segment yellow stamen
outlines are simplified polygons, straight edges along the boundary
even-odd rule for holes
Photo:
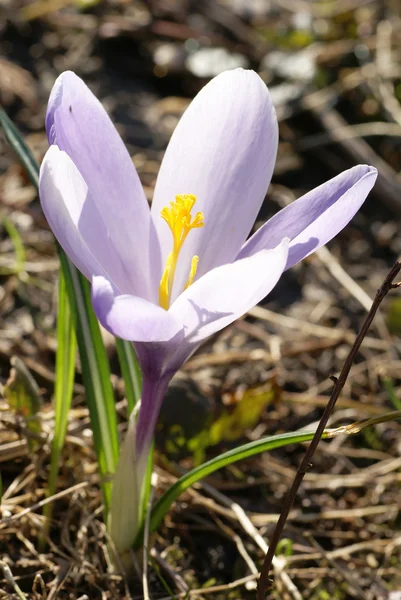
[[[170,268],[168,264],[171,253],[167,260],[167,264],[162,276],[159,287],[159,302],[160,306],[161,306],[167,310],[169,305],[169,278]]]
[[[164,309],[168,310],[170,303],[176,268],[180,251],[188,234],[192,229],[199,228],[204,226],[204,217],[202,212],[198,212],[192,220],[191,212],[196,202],[196,196],[184,194],[175,196],[175,201],[170,202],[170,205],[163,208],[160,214],[170,228],[173,238],[173,248],[167,259],[165,268],[160,282],[159,291],[159,303]],[[192,259],[190,273],[185,288],[192,284],[195,276],[199,258],[195,255]]]
[[[192,257],[191,264],[190,273],[187,281],[184,287],[184,290],[188,288],[193,283],[196,273],[199,260],[199,258],[196,254]]]

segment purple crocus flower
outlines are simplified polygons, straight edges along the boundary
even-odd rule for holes
[[[372,166],[360,165],[346,171],[303,196],[279,212],[246,241],[265,196],[274,168],[278,143],[278,124],[268,90],[256,73],[239,69],[222,73],[203,88],[183,115],[169,143],[158,176],[152,205],[150,209],[132,161],[120,137],[103,107],[82,81],[73,72],[65,72],[57,79],[49,100],[46,125],[50,146],[40,171],[40,199],[49,224],[59,242],[74,264],[92,283],[93,306],[99,320],[112,334],[133,342],[143,374],[143,392],[136,430],[136,451],[140,482],[164,394],[171,378],[204,339],[231,323],[264,298],[276,284],[282,273],[330,240],[349,222],[364,201],[376,180],[377,172]]]

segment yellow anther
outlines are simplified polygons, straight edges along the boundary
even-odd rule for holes
[[[187,281],[185,285],[184,290],[188,288],[193,283],[196,273],[199,260],[199,258],[196,254],[192,257],[191,264],[190,273]]]
[[[160,282],[159,289],[159,305],[167,311],[169,307],[169,272],[170,274],[169,259],[172,253],[168,256],[166,267],[164,271]]]
[[[173,238],[173,248],[167,259],[165,268],[160,282],[159,291],[159,304],[167,310],[169,308],[176,267],[180,251],[188,234],[192,229],[199,228],[204,226],[204,216],[202,212],[198,212],[192,220],[191,212],[196,202],[196,196],[188,194],[175,196],[175,200],[170,202],[170,205],[163,208],[160,214],[170,228]],[[191,267],[189,277],[185,289],[192,284],[195,276],[199,257],[193,256],[191,263]]]

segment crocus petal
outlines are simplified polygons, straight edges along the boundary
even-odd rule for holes
[[[169,379],[161,377],[149,377],[149,374],[144,373],[142,380],[142,388],[141,401],[137,424],[137,432],[136,445],[139,470],[143,472],[146,467],[149,449],[154,436],[155,429],[163,399],[166,392]]]
[[[112,334],[123,339],[139,342],[150,342],[165,343],[173,340],[178,343],[183,337],[183,331],[181,323],[171,314],[160,307],[141,298],[126,294],[118,295],[109,281],[101,276],[94,276],[92,280],[92,301],[95,313],[102,325]]]
[[[188,288],[170,307],[169,312],[182,322],[185,332],[185,344],[198,344],[207,337],[234,321],[259,302],[270,292],[279,280],[287,261],[289,239],[284,239],[279,246],[271,250],[263,250],[248,258],[216,268],[208,273]]]
[[[172,248],[172,237],[167,225],[160,216],[160,211],[178,194],[194,194],[198,199],[192,212],[203,211],[205,227],[190,232],[181,252],[175,279],[173,299],[182,291],[189,274],[191,257],[199,255],[197,279],[213,268],[233,261],[247,237],[259,210],[271,178],[276,156],[278,140],[277,119],[266,86],[255,72],[238,69],[220,74],[202,89],[187,109],[174,132],[165,154],[157,180],[152,208],[152,215],[159,237],[164,262]]]
[[[39,192],[42,207],[47,220],[55,236],[66,253],[78,269],[90,280],[93,275],[106,274],[100,261],[103,255],[96,257],[78,229],[78,225],[82,208],[88,195],[88,189],[82,177],[69,157],[53,145],[46,154],[41,166],[39,180]],[[93,224],[96,230],[96,220]],[[107,246],[107,240],[105,240],[105,246]]]
[[[128,429],[120,450],[120,456],[113,482],[111,504],[108,521],[108,531],[121,560],[125,560],[124,554],[129,554],[133,543],[138,532],[140,520],[141,494],[141,488],[143,480],[143,474],[138,472],[138,458],[136,450],[136,413],[132,410],[128,423]]]
[[[374,184],[377,176],[377,169],[366,165],[359,165],[342,173],[306,194],[279,212],[260,228],[247,242],[241,250],[237,258],[241,259],[250,256],[264,248],[268,249],[274,247],[285,234],[291,239],[286,270],[328,242],[344,228],[353,217],[363,203]]]
[[[120,261],[125,265],[130,292],[150,299],[157,291],[154,286],[151,291],[149,280],[149,243],[152,236],[152,244],[157,244],[156,237],[152,235],[150,213],[144,192],[131,159],[118,133],[101,104],[81,79],[71,72],[65,72],[56,81],[49,100],[46,122],[46,127],[50,143],[55,144],[69,155],[89,188],[90,196],[86,202],[86,218],[89,223],[94,212],[104,220],[103,228],[120,257]],[[158,248],[151,260],[160,260]],[[99,234],[99,245],[105,236]]]
[[[68,155],[54,145],[49,148],[41,165],[39,191],[42,207],[49,224],[53,232],[66,253],[81,272],[91,281],[92,275],[103,274],[123,293],[131,290],[130,282],[136,274],[128,272],[108,234],[108,230],[93,201],[87,185],[82,176]]]

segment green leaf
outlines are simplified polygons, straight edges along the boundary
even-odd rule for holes
[[[88,281],[79,273],[60,248],[59,255],[66,281],[70,304],[74,307],[76,314],[78,344],[81,362],[83,378],[90,415],[96,453],[98,460],[100,473],[103,478],[102,486],[104,494],[105,509],[107,514],[111,497],[111,482],[106,480],[114,473],[118,462],[119,448],[118,432],[113,389],[111,383],[109,364],[98,322],[92,308],[90,294],[90,287]]]
[[[129,416],[141,396],[142,384],[142,377],[141,372],[132,343],[116,337],[116,347],[122,374],[125,385],[125,393],[127,401],[127,412]]]
[[[78,272],[60,248],[58,247],[59,255],[67,290],[71,312],[75,319],[78,344],[81,361],[83,377],[90,414],[96,452],[98,459],[100,472],[103,477],[102,486],[104,497],[106,517],[109,505],[111,493],[111,482],[105,480],[109,475],[114,473],[118,459],[118,433],[113,391],[111,385],[109,364],[97,320],[93,312],[90,299],[89,284]],[[18,156],[33,184],[38,189],[38,179],[39,167],[16,127],[0,107],[0,124],[10,144]]]
[[[12,221],[6,218],[4,218],[2,223],[14,246],[15,254],[16,256],[15,265],[11,267],[2,267],[0,270],[0,275],[17,274],[21,273],[25,270],[25,265],[26,255],[24,245],[20,234],[18,230]]]
[[[386,320],[389,331],[393,334],[399,336],[401,333],[401,298],[397,297],[391,299],[387,311]]]
[[[274,400],[275,394],[273,387],[264,385],[259,387],[245,390],[242,396],[233,407],[223,410],[219,417],[198,434],[186,442],[188,449],[194,453],[194,464],[199,465],[204,461],[206,448],[219,444],[223,441],[230,442],[236,441],[243,436],[246,431],[253,428],[259,420],[262,412],[268,404]]]
[[[145,521],[147,512],[148,506],[152,485],[152,480],[154,457],[154,440],[150,448],[147,464],[147,467],[144,480],[142,485],[141,496],[140,524],[141,528]]]
[[[76,341],[75,329],[76,325],[76,311],[71,311],[67,293],[67,289],[63,270],[59,276],[57,332],[56,371],[54,400],[55,404],[55,425],[54,436],[52,441],[50,470],[48,484],[47,496],[52,496],[56,490],[56,484],[59,468],[60,457],[63,449],[68,422],[68,416],[71,405],[75,373]],[[53,503],[47,503],[44,508],[44,515],[47,519],[48,528],[53,508]]]
[[[7,140],[17,155],[31,182],[38,189],[38,183],[39,167],[36,161],[17,128],[2,108],[0,106],[0,125],[3,130]]]
[[[386,390],[390,400],[395,410],[401,410],[401,400],[398,398],[394,384],[394,381],[389,377],[385,375],[382,378],[383,384]]]
[[[228,451],[216,457],[193,469],[184,475],[162,495],[153,508],[151,515],[150,526],[150,531],[156,530],[173,503],[183,492],[197,482],[223,467],[234,463],[240,460],[268,451],[291,444],[311,441],[315,432],[296,432],[275,435],[255,441],[249,443]],[[328,432],[323,433],[323,439],[328,436]],[[137,539],[140,541],[142,533]]]

